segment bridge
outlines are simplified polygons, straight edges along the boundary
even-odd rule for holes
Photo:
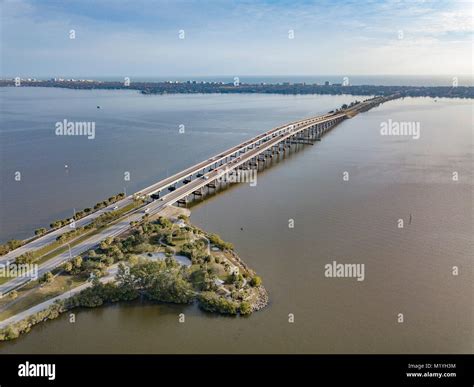
[[[320,140],[322,136],[343,121],[392,99],[398,98],[398,94],[387,97],[375,97],[356,104],[346,109],[289,123],[278,127],[252,138],[217,155],[158,182],[114,204],[122,208],[135,198],[146,199],[146,204],[139,208],[130,212],[127,216],[107,227],[99,233],[86,239],[63,253],[59,254],[40,265],[38,272],[40,276],[78,255],[99,245],[102,240],[120,235],[129,229],[132,222],[141,222],[145,215],[151,216],[159,214],[165,207],[175,204],[185,204],[191,195],[201,195],[204,188],[216,188],[216,181],[232,171],[254,167],[277,154],[285,152],[295,143],[311,144]],[[0,258],[0,263],[12,262],[21,253],[38,249],[46,245],[63,233],[71,230],[69,226],[64,226],[51,234],[37,239],[11,252]],[[0,297],[15,289],[20,287],[29,282],[28,278],[16,277],[0,285]],[[92,214],[81,219],[81,225],[85,225],[93,221],[103,210],[98,214]]]
[[[267,158],[285,151],[294,143],[310,144],[320,140],[323,135],[345,119],[351,118],[360,112],[366,111],[397,96],[390,97],[376,97],[357,104],[347,109],[286,124],[268,131],[229,149],[217,155],[152,185],[136,193],[136,197],[144,199],[149,197],[153,200],[161,198],[161,202],[170,205],[176,203],[185,203],[188,196],[195,194],[200,195],[204,187],[212,188],[214,182],[233,170],[240,169],[248,169],[263,161]]]

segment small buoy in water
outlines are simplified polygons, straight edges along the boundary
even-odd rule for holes
[[[101,109],[101,106],[99,105],[97,105],[97,109]]]
[[[243,231],[243,228],[241,226],[240,230]]]
[[[68,168],[68,165],[67,164],[63,167]]]

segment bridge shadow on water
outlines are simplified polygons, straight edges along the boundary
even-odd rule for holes
[[[282,162],[298,156],[302,156],[304,152],[314,148],[319,143],[315,141],[313,145],[299,143],[301,144],[292,144],[285,152],[281,151],[280,154],[274,154],[272,158],[266,158],[264,162],[258,162],[258,168],[252,167],[251,169],[256,170],[259,178],[265,174],[269,168],[276,166]],[[203,191],[202,196],[189,195],[187,203],[185,206],[179,205],[181,207],[192,209],[200,205],[205,201],[213,198],[222,193],[230,191],[243,184],[250,184],[248,181],[246,182],[216,182],[216,187],[214,188],[206,187]]]

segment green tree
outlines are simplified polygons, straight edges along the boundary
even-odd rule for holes
[[[242,301],[240,305],[240,314],[244,315],[248,315],[252,313],[252,308],[249,302],[246,301]]]
[[[54,279],[54,275],[50,272],[46,272],[42,277],[40,280],[41,283],[51,283]]]
[[[22,241],[14,239],[13,239],[3,244],[0,244],[0,255],[3,255],[9,252],[10,251],[15,249],[23,245],[25,243]]]
[[[223,250],[233,250],[233,246],[231,243],[223,241],[219,235],[215,234],[210,234],[209,237],[210,242]]]
[[[257,276],[255,276],[251,279],[250,284],[253,287],[257,287],[261,285],[262,284],[262,280],[261,277]]]
[[[173,238],[172,233],[167,233],[165,237],[165,243],[169,245],[172,245],[173,243]]]
[[[39,236],[44,234],[45,232],[46,234],[47,229],[43,227],[39,228],[35,230],[35,235]]]
[[[78,256],[74,258],[73,262],[74,268],[79,269],[81,269],[83,261],[82,257],[80,256]]]
[[[239,309],[239,304],[232,300],[227,299],[224,297],[219,296],[212,292],[202,292],[199,296],[199,306],[203,309],[210,312],[218,312],[226,314],[237,314]]]
[[[33,253],[31,252],[27,252],[19,256],[15,259],[15,263],[18,264],[28,264],[32,263],[35,259],[35,257]]]
[[[64,269],[66,272],[71,273],[73,269],[73,263],[69,261],[64,264]]]
[[[158,219],[158,223],[164,228],[169,229],[171,229],[173,225],[171,221],[168,219],[164,217],[160,216]]]

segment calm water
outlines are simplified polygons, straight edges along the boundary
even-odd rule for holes
[[[233,242],[242,258],[261,275],[272,299],[268,308],[247,318],[230,318],[203,313],[195,307],[129,304],[77,311],[77,323],[69,324],[67,316],[41,325],[18,340],[0,345],[0,352],[108,353],[119,352],[144,353],[280,353],[402,353],[431,352],[464,353],[473,351],[472,290],[473,215],[472,210],[472,103],[467,101],[418,99],[396,100],[342,123],[315,146],[309,146],[258,175],[258,186],[238,185],[192,208],[192,222]],[[349,96],[261,96],[251,95],[205,96],[142,96],[133,92],[79,91],[45,89],[2,89],[2,189],[1,208],[2,238],[27,236],[32,228],[94,202],[123,187],[123,171],[131,171],[132,177],[126,188],[130,192],[264,130],[293,119],[325,112],[353,99]],[[54,137],[54,122],[64,119],[97,121],[96,139]],[[379,136],[381,121],[420,121],[421,139]],[[342,263],[365,263],[365,280],[325,278],[323,265],[335,261]],[[22,182],[15,182],[12,177],[15,171],[22,171]],[[179,325],[177,315],[185,312],[187,322]],[[397,229],[398,218],[406,219],[405,229]],[[460,276],[451,275],[452,266],[460,266]],[[404,313],[405,323],[397,324],[397,313]],[[177,133],[180,123],[186,126],[186,134]],[[453,170],[459,173],[459,182],[452,182]],[[288,323],[289,312],[296,316],[293,325]],[[349,181],[342,181],[343,171],[349,172]],[[288,219],[294,219],[295,228],[288,228]]]
[[[296,97],[253,95],[233,96],[207,95],[144,96],[134,91],[79,91],[63,89],[33,88],[0,88],[1,110],[0,153],[2,190],[0,200],[1,221],[0,226],[0,240],[29,237],[35,228],[48,225],[52,220],[72,215],[74,210],[87,207],[124,189],[130,194],[156,181],[217,153],[267,129],[291,120],[326,112],[356,98],[351,96],[325,97],[304,96]],[[55,136],[55,123],[65,120],[96,122],[96,138]],[[21,181],[14,181],[15,172],[21,172]],[[130,172],[130,181],[124,181],[124,172]],[[184,134],[179,132],[180,125],[184,125]]]

